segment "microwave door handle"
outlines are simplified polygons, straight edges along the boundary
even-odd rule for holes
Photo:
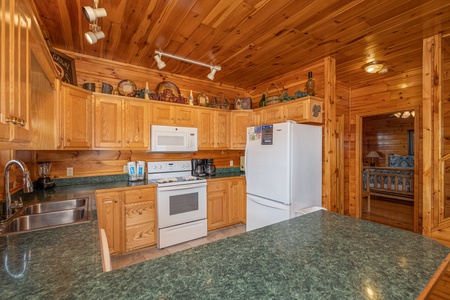
[[[196,184],[189,184],[177,186],[163,186],[159,187],[158,185],[158,189],[161,191],[166,191],[179,190],[195,188],[199,187],[203,187],[207,185],[206,183],[198,183]]]

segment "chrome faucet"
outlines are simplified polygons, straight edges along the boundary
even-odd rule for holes
[[[33,192],[33,184],[30,178],[29,171],[25,163],[19,160],[11,160],[5,165],[4,176],[5,200],[3,204],[3,211],[2,220],[5,220],[9,218],[13,215],[12,210],[18,208],[22,206],[22,204],[15,203],[11,204],[11,196],[9,188],[9,171],[13,164],[19,165],[22,170],[24,178],[23,179],[23,189],[24,193],[28,193]]]

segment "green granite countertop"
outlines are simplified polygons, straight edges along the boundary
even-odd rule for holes
[[[424,236],[326,211],[319,211],[263,228],[106,273],[101,272],[101,260],[96,219],[86,224],[75,225],[0,238],[0,257],[4,266],[0,272],[1,299],[8,299],[415,299],[425,286],[446,256],[450,249]]]

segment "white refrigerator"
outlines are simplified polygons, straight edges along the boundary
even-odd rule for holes
[[[246,230],[249,231],[289,219],[295,216],[295,211],[304,208],[312,206],[322,206],[322,127],[302,124],[298,124],[292,121],[282,123],[251,127],[247,127],[247,139],[245,157],[247,204]]]

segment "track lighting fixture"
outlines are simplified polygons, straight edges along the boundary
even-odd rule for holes
[[[90,31],[85,33],[85,37],[87,41],[91,44],[95,44],[100,39],[104,38],[105,34],[101,31],[101,27],[97,23],[97,19],[103,17],[107,16],[107,11],[103,8],[98,8],[99,0],[94,0],[94,8],[87,6],[83,6],[82,10],[85,17],[88,22],[93,22],[89,26]]]
[[[217,70],[216,68],[212,67],[211,66],[211,71],[207,76],[207,78],[213,81],[214,79],[215,74]]]
[[[155,61],[156,59],[158,69],[161,69],[165,67],[167,65],[162,61],[161,56],[162,55],[158,54],[154,56]]]
[[[164,53],[159,51],[155,51],[156,55],[155,54],[154,58],[157,63],[158,68],[161,69],[165,67],[166,65],[162,60],[162,56],[164,56],[189,63],[198,65],[210,68],[211,71],[207,76],[208,79],[213,80],[216,72],[221,70],[221,67],[207,64],[200,62],[177,56],[170,54]]]

